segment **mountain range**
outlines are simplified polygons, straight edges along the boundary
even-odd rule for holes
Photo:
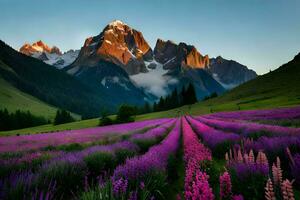
[[[64,53],[61,53],[60,49],[56,46],[50,47],[46,44],[40,40],[32,44],[25,43],[19,50],[22,53],[26,55],[31,56],[38,59],[43,61],[48,64],[52,65],[60,69],[74,62],[74,60],[78,57],[79,51],[80,50],[70,50]]]
[[[165,96],[175,88],[180,89],[189,83],[193,83],[199,100],[213,93],[222,94],[227,90],[255,78],[257,74],[243,65],[235,61],[225,59],[221,57],[211,58],[207,55],[203,55],[193,46],[182,42],[177,44],[169,40],[158,39],[153,50],[140,32],[122,22],[117,20],[110,23],[97,35],[86,39],[80,50],[72,50],[62,53],[57,46],[50,47],[41,40],[32,44],[27,43],[20,48],[18,53],[2,42],[1,51],[7,54],[0,59],[11,69],[2,70],[1,76],[16,87],[52,105],[65,108],[76,113],[87,116],[95,116],[102,109],[113,111],[122,103],[127,103],[139,106],[147,102],[154,102],[161,96]],[[88,100],[90,106],[75,108],[77,104],[69,105],[76,100],[84,106]],[[69,85],[65,85],[65,80],[69,80]],[[39,74],[40,77],[36,77],[30,74]],[[42,82],[43,77],[48,77]],[[57,83],[48,83],[54,81]]]

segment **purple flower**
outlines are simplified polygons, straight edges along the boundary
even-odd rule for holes
[[[225,132],[220,130],[215,129],[206,125],[205,124],[190,117],[187,117],[188,121],[192,124],[191,125],[199,136],[202,138],[206,145],[212,149],[214,149],[217,145],[226,141],[236,142],[240,140],[241,138],[240,136],[234,133]]]
[[[113,186],[113,192],[115,196],[118,196],[126,192],[128,184],[128,181],[125,179],[121,178],[117,180],[113,180],[112,182]]]
[[[230,168],[234,169],[239,180],[245,180],[251,176],[256,174],[262,176],[268,176],[269,170],[268,166],[255,163],[240,163],[236,162],[238,163],[232,163],[230,164]]]
[[[141,182],[140,184],[140,188],[142,191],[145,187],[145,186],[144,182]]]
[[[72,143],[85,143],[100,140],[107,136],[116,134],[117,135],[123,135],[129,132],[134,131],[141,130],[147,127],[155,126],[170,121],[170,119],[156,119],[154,120],[149,120],[138,122],[99,127],[82,129],[78,130],[70,130],[51,133],[36,134],[28,135],[14,136],[0,137],[0,152],[6,152],[25,151],[35,149],[39,149],[48,146],[54,146]]]
[[[172,131],[168,135],[161,143],[150,148],[144,155],[135,157],[127,160],[125,164],[117,167],[114,172],[112,179],[117,180],[122,177],[131,180],[144,177],[148,173],[154,170],[160,171],[164,171],[167,165],[167,162],[170,155],[175,153],[179,146],[180,130],[180,120],[177,120],[176,124]]]
[[[130,193],[128,200],[137,200],[138,198],[138,197],[137,193],[138,195],[137,191],[134,191]]]
[[[232,200],[244,200],[243,196],[241,195],[234,195],[233,197],[232,195]]]
[[[217,118],[207,115],[206,116],[198,117],[196,119],[210,126],[223,130],[236,133],[239,133],[246,137],[250,136],[251,134],[260,133],[265,133],[272,134],[272,136],[300,136],[300,128],[293,128],[270,125],[267,125],[250,122],[242,121],[238,121],[233,119]]]
[[[280,108],[264,110],[250,110],[244,111],[226,112],[222,112],[209,115],[212,116],[222,118],[242,119],[243,120],[266,120],[285,119],[295,119],[300,118],[300,106],[296,106],[298,107],[284,108]]]

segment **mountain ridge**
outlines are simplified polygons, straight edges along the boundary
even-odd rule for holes
[[[59,48],[55,46],[51,47],[50,47],[45,43],[40,40],[32,44],[26,43],[19,49],[19,53],[20,52],[28,56],[30,56],[38,59],[41,60],[50,65],[52,65],[59,69],[61,69],[68,65],[69,65],[74,62],[74,61],[77,57],[79,53],[79,50],[72,50],[72,49],[66,52],[62,53]]]
[[[87,38],[74,61],[67,66],[60,68],[94,90],[105,95],[109,101],[116,104],[127,103],[137,105],[141,105],[146,102],[152,102],[169,93],[175,88],[180,89],[189,83],[194,83],[198,100],[210,95],[213,93],[222,94],[225,90],[226,85],[224,83],[237,85],[250,79],[238,77],[244,76],[248,69],[240,70],[242,75],[236,76],[231,76],[235,69],[242,68],[242,65],[236,62],[231,73],[226,73],[226,70],[220,70],[221,74],[213,70],[215,67],[213,58],[210,59],[208,55],[202,55],[193,45],[189,45],[183,42],[177,44],[169,40],[158,39],[153,51],[141,32],[133,28],[121,21],[115,20],[104,27],[98,35]],[[48,57],[49,52],[44,52],[37,58],[49,64]],[[225,69],[228,62],[224,58],[225,67],[220,66]],[[51,51],[48,46],[47,51]],[[219,75],[216,78],[215,74]]]
[[[104,104],[108,106],[113,107],[105,98],[105,94],[103,95],[96,90],[87,86],[68,74],[49,65],[48,65],[41,61],[18,52],[13,49],[0,40],[0,61],[6,65],[4,67],[0,67],[0,76],[8,82],[18,89],[35,97],[51,105],[68,110],[86,117],[98,116]]]

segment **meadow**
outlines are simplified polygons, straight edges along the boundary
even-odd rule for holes
[[[74,130],[67,130],[50,133],[0,137],[0,199],[48,199],[80,199],[84,200],[105,199],[210,199],[231,199],[235,200],[246,199],[299,199],[300,181],[300,128],[296,125],[300,118],[300,107],[277,109],[214,113],[200,116],[184,115],[177,118],[167,118],[147,120],[123,124]],[[282,127],[282,120],[291,121]]]

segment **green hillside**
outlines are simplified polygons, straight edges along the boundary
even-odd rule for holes
[[[36,98],[29,95],[17,89],[11,85],[6,81],[0,77],[0,109],[2,109],[7,108],[9,112],[15,112],[16,110],[29,111],[33,114],[37,116],[42,116],[46,118],[51,120],[54,118],[57,108],[56,108],[45,103]]]

